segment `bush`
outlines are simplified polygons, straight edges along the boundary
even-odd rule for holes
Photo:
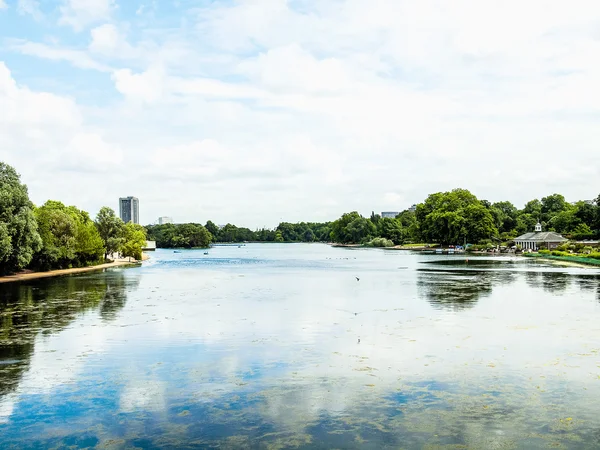
[[[600,260],[600,252],[593,252],[587,255],[585,255],[589,258]]]
[[[550,253],[554,256],[573,256],[569,253],[564,251],[555,251],[557,250],[553,251]]]
[[[548,250],[542,249],[541,251],[540,249],[538,253],[548,255],[549,255],[552,253]]]
[[[379,248],[392,247],[395,245],[394,244],[391,240],[379,237],[380,238],[375,238],[370,241],[366,245],[370,247],[377,247]]]

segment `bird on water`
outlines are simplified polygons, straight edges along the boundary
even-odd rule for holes
[[[357,281],[360,281],[359,277],[355,277]]]

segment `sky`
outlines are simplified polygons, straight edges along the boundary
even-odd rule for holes
[[[95,213],[104,205],[117,209],[119,197],[132,195],[140,198],[140,222],[153,223],[161,216],[171,216],[177,222],[229,222],[248,227],[274,227],[281,221],[332,221],[344,212],[399,211],[424,200],[428,194],[462,187],[489,201],[509,200],[521,208],[528,200],[560,192],[570,201],[595,198],[600,192],[600,4],[595,0],[466,1],[410,0],[197,0],[0,0],[0,160],[13,165],[29,188],[31,200],[38,205],[53,198]]]

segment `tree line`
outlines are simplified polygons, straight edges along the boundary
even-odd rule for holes
[[[379,245],[382,241],[376,238],[386,239],[385,245],[421,242],[447,244],[479,243],[509,241],[522,234],[533,231],[539,220],[544,231],[554,231],[576,240],[592,239],[600,237],[600,195],[593,200],[568,203],[562,194],[554,194],[527,202],[521,210],[508,201],[492,203],[486,200],[480,200],[466,189],[455,189],[451,191],[431,194],[413,210],[405,210],[393,218],[383,218],[373,213],[370,218],[365,218],[357,212],[346,213],[332,223],[331,241],[335,242]]]
[[[304,222],[294,223],[281,222],[275,229],[260,229],[255,231],[230,224],[220,227],[210,220],[205,224],[172,224],[147,226],[149,239],[156,240],[159,248],[193,247],[208,247],[211,243],[248,242],[328,242],[386,247],[405,243],[474,244],[507,242],[524,233],[533,231],[539,220],[545,231],[554,231],[576,240],[596,238],[600,236],[600,194],[595,200],[570,203],[560,193],[529,201],[520,209],[508,201],[492,202],[479,199],[466,189],[455,189],[451,191],[431,194],[414,209],[403,211],[394,218],[383,218],[373,212],[370,217],[364,217],[355,211],[344,214],[334,222],[318,223]]]
[[[49,200],[44,205],[37,207],[30,201],[27,187],[21,183],[19,174],[10,165],[0,162],[0,274],[10,274],[25,269],[41,271],[89,266],[103,263],[112,253],[118,253],[124,257],[132,257],[139,260],[146,242],[146,231],[142,226],[131,223],[125,224],[109,207],[103,207],[93,221],[88,213],[73,206],[66,206],[59,201]]]
[[[204,225],[196,223],[151,225],[146,227],[148,239],[156,241],[157,248],[205,248],[215,243],[262,242],[328,242],[330,238],[330,223],[281,223],[274,229],[263,229],[254,230],[229,224],[220,227],[210,220]]]

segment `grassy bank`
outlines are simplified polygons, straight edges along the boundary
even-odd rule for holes
[[[581,256],[557,256],[549,254],[542,254],[530,253],[528,254],[524,254],[524,256],[542,259],[555,260],[576,263],[588,265],[593,266],[600,267],[600,260],[592,258]]]

